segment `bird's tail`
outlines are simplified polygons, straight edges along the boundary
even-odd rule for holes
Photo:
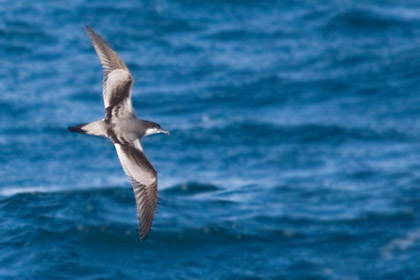
[[[68,127],[68,130],[72,132],[76,132],[80,133],[93,135],[107,137],[106,134],[106,125],[104,121],[103,120],[99,120],[94,122],[82,124],[77,125],[72,127]]]

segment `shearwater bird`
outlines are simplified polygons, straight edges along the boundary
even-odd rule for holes
[[[110,139],[116,149],[118,157],[122,166],[132,185],[134,191],[137,209],[137,214],[139,221],[139,227],[140,237],[143,241],[147,236],[150,230],[154,217],[158,199],[157,194],[157,173],[147,158],[143,150],[141,142],[142,137],[148,136],[153,134],[162,133],[169,135],[169,132],[162,129],[159,124],[150,121],[142,120],[137,118],[132,106],[131,93],[133,82],[132,76],[124,63],[116,53],[103,39],[88,26],[86,26],[87,31],[102,65],[103,71],[103,98],[106,111],[104,119],[71,127],[68,127],[69,131],[105,137]]]

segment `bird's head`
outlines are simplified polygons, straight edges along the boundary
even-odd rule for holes
[[[153,122],[149,122],[148,121],[146,130],[144,136],[144,137],[147,136],[160,133],[165,133],[163,134],[169,135],[170,133],[169,131],[163,130],[159,124]]]

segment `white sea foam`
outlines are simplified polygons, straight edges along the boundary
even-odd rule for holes
[[[391,240],[387,245],[381,248],[381,256],[387,259],[392,258],[394,253],[397,251],[404,251],[411,247],[418,241],[420,241],[420,229],[417,229],[417,230],[407,233],[404,237]]]

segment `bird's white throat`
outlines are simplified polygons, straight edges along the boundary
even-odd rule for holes
[[[144,136],[147,136],[159,133],[160,131],[159,129],[155,128],[148,128],[146,131]]]

